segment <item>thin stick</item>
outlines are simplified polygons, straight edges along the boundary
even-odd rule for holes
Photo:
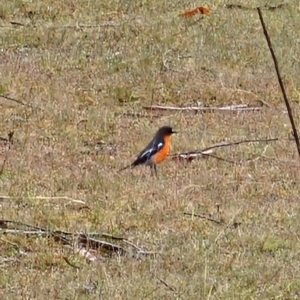
[[[79,29],[86,28],[92,28],[109,27],[116,27],[121,25],[121,23],[113,22],[102,22],[104,23],[94,24],[74,24],[56,25],[52,25],[47,28],[64,29],[81,28]]]
[[[65,257],[62,257],[68,265],[76,269],[81,269],[81,268],[70,262],[68,258],[64,256]]]
[[[129,117],[144,118],[150,118],[157,117],[157,118],[161,116],[158,115],[138,113],[130,112],[124,112],[126,113],[122,113],[117,116],[122,117]]]
[[[17,221],[2,219],[0,219],[0,227],[1,229],[6,229],[8,227],[4,227],[2,228],[2,226],[4,226],[5,223],[15,224],[17,226],[22,226],[38,230],[42,231],[47,232],[47,230],[41,227],[36,226],[27,224]],[[5,226],[7,226],[6,224]]]
[[[212,157],[218,160],[222,161],[232,164],[236,163],[234,161],[225,159],[226,158],[219,157],[215,155],[211,154],[205,154],[205,153],[202,155]]]
[[[238,4],[228,4],[224,6],[226,7],[224,8],[231,9],[235,9],[233,8],[244,10],[253,10],[257,8],[243,6]],[[275,6],[271,6],[266,4],[266,5],[259,7],[262,9],[273,11],[276,9],[279,9],[285,6],[286,4],[287,3],[282,3]]]
[[[160,282],[172,291],[172,292],[177,293],[178,293],[175,287],[172,286],[165,281],[160,278],[156,276],[157,280]]]
[[[279,69],[277,59],[274,52],[271,42],[270,38],[267,31],[262,15],[260,8],[258,7],[257,9],[260,20],[267,43],[272,56],[277,76],[278,80],[285,103],[288,113],[293,132],[293,136],[294,135],[297,148],[299,157],[300,159],[300,144],[298,135],[291,109],[282,80]]]
[[[158,252],[152,251],[148,251],[140,250],[142,251],[138,251],[137,254],[142,255],[153,255],[153,256],[157,254],[158,254]]]
[[[10,149],[11,151],[11,146],[13,143],[13,137],[14,133],[13,131],[8,133],[8,139],[6,139],[6,141],[8,144],[8,145],[5,151],[5,155],[0,171],[0,175],[2,175],[4,171],[5,166],[7,162],[9,154]],[[1,138],[2,142],[4,139],[5,138]]]
[[[171,156],[171,159],[174,160],[186,160],[189,162],[196,159],[208,157],[212,157],[218,160],[230,163],[230,164],[234,164],[235,162],[230,160],[224,159],[226,158],[219,157],[215,155],[205,152],[196,153],[194,152],[190,152],[188,153],[183,153]]]
[[[249,107],[244,104],[240,104],[242,105],[236,105],[220,107],[182,107],[162,106],[155,105],[149,106],[143,106],[143,109],[150,110],[173,111],[184,111],[205,112],[226,111],[234,112],[251,111],[258,111],[262,109],[262,107]]]
[[[218,225],[222,225],[225,224],[221,221],[213,218],[209,216],[197,214],[192,213],[188,212],[184,212],[184,215],[194,216],[197,217],[208,220],[209,221],[211,221],[218,224]]]
[[[82,200],[74,199],[67,196],[53,196],[55,197],[47,196],[38,196],[34,197],[28,197],[28,199],[43,200],[68,200],[70,202],[82,204],[86,204],[87,203]],[[14,197],[12,197],[4,195],[0,195],[0,198],[8,200],[10,199],[14,199]]]
[[[20,104],[24,106],[29,105],[25,103],[20,100],[9,97],[2,94],[0,96],[1,97],[7,100]]]
[[[189,159],[191,160],[197,157],[197,155],[201,157],[202,156],[211,156],[218,159],[224,160],[230,163],[233,163],[233,161],[228,160],[218,157],[213,156],[211,150],[216,148],[225,147],[242,144],[244,143],[265,142],[270,142],[277,141],[280,139],[278,138],[271,138],[269,139],[252,139],[239,141],[235,142],[221,143],[213,145],[201,150],[192,151],[170,155],[172,159],[176,159],[180,158],[185,159]]]
[[[252,139],[239,141],[235,142],[223,143],[217,144],[206,148],[200,151],[203,152],[216,148],[225,147],[234,145],[238,145],[244,143],[262,142],[268,142],[277,141],[280,139],[276,138],[272,138],[268,139]]]
[[[107,250],[111,252],[115,252],[123,254],[128,253],[129,251],[123,247],[116,244],[110,243],[106,241],[94,239],[95,238],[88,238],[86,235],[80,234],[78,237],[81,244],[85,245],[89,245],[90,248],[95,249],[101,248]]]
[[[133,243],[128,240],[124,239],[121,240],[126,244],[130,245],[131,246],[137,250],[142,252],[145,250],[143,250],[139,247]]]
[[[48,233],[44,231],[32,230],[28,230],[12,229],[3,229],[3,231],[2,233],[9,234],[17,234],[34,235],[39,235],[44,236],[48,235]],[[0,229],[0,231],[1,233],[2,229]]]

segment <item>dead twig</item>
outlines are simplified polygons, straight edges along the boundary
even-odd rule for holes
[[[21,26],[19,27],[27,25],[19,22],[14,21],[10,21],[9,23],[11,25],[4,25],[0,25],[0,28],[13,28],[15,26]],[[9,26],[12,25],[14,26]]]
[[[25,26],[25,24],[18,22],[14,21],[10,21],[11,26],[12,25],[21,26]]]
[[[103,233],[93,232],[95,233],[91,233],[87,234],[91,237],[91,236],[95,237],[96,236],[100,237],[109,238],[113,240],[124,240],[124,238],[122,237],[111,235],[112,234]]]
[[[132,251],[122,246],[105,241],[96,239],[90,237],[90,234],[84,235],[85,234],[80,234],[78,238],[79,242],[80,243],[85,246],[87,246],[93,249],[99,249],[104,250],[110,252],[114,252],[123,255],[127,253],[128,254],[152,255],[156,254],[156,252],[148,251],[142,249],[134,244],[128,240],[124,238],[112,236],[108,234],[103,234],[102,232],[101,236],[104,237],[104,236],[121,241],[125,244],[130,245],[134,250],[135,248],[136,252],[132,253]]]
[[[235,105],[220,107],[181,107],[161,106],[155,105],[147,106],[143,106],[143,109],[150,110],[172,111],[184,111],[191,112],[189,111],[198,112],[211,112],[224,111],[239,112],[254,111],[258,111],[262,109],[262,107],[249,107],[249,106],[245,104],[240,104],[242,105]]]
[[[274,274],[273,273],[271,277],[269,277],[269,279],[265,282],[269,283],[273,281],[282,270],[283,268],[283,266],[282,266],[278,268]]]
[[[286,3],[282,3],[274,6],[267,5],[267,4],[263,6],[257,7],[248,7],[237,4],[229,4],[225,5],[225,8],[230,9],[234,9],[249,10],[261,9],[273,11],[277,9],[280,9],[287,5]]]
[[[280,139],[276,138],[272,138],[270,139],[252,139],[239,141],[235,142],[221,143],[210,146],[201,150],[197,150],[188,152],[180,153],[171,155],[171,159],[174,160],[179,160],[192,161],[192,160],[210,156],[219,160],[225,161],[229,163],[234,163],[234,161],[229,160],[216,156],[212,154],[214,149],[222,147],[226,147],[246,143],[269,142],[277,141]]]
[[[82,200],[79,200],[71,198],[67,196],[59,196],[51,197],[41,196],[38,196],[34,197],[30,197],[31,199],[42,200],[68,200],[69,202],[81,204],[86,204],[86,202]]]
[[[124,254],[130,251],[121,246],[111,243],[101,240],[93,239],[95,238],[89,238],[87,235],[81,234],[78,236],[79,243],[80,243],[85,246],[89,246],[91,248],[95,249],[99,249],[106,250],[110,252],[115,252],[120,254]]]
[[[135,112],[125,112],[120,114],[119,113],[114,115],[118,117],[128,117],[145,118],[156,118],[160,117],[159,115],[155,115],[139,113]]]
[[[205,154],[205,156],[212,157],[218,160],[222,161],[232,164],[236,163],[234,161],[223,158],[212,154]]]
[[[184,212],[184,215],[194,216],[197,217],[208,220],[209,221],[211,221],[219,225],[223,225],[225,223],[220,220],[218,220],[206,215],[196,214],[188,212]]]
[[[35,235],[46,236],[47,234],[47,232],[46,231],[32,230],[27,230],[11,229],[3,229],[2,233],[5,234],[18,234]]]
[[[225,8],[229,9],[233,9],[235,8],[245,10],[249,10],[254,8],[250,8],[237,4],[227,4],[226,3]]]
[[[143,250],[139,247],[137,246],[133,243],[128,240],[124,239],[122,239],[123,242],[129,245],[139,251],[138,252],[138,253],[143,252],[145,251]]]
[[[2,94],[0,96],[1,97],[9,101],[10,101],[20,104],[24,106],[25,106],[29,105],[20,100],[13,98],[10,97]]]
[[[298,135],[293,116],[291,107],[288,99],[286,93],[285,89],[280,73],[278,65],[278,62],[274,51],[272,45],[271,41],[264,22],[260,8],[258,7],[257,9],[259,17],[267,43],[273,60],[278,80],[284,100],[287,110],[292,128],[298,152],[299,157],[300,159],[300,144]]]
[[[52,25],[47,28],[60,29],[74,29],[78,28],[79,29],[88,28],[92,28],[109,27],[117,27],[121,25],[121,23],[114,22],[110,21],[112,22],[105,22],[97,24],[74,24],[56,25]]]
[[[278,138],[272,138],[268,139],[248,139],[235,142],[221,143],[208,147],[202,150],[202,152],[205,152],[216,148],[225,147],[242,144],[245,143],[253,143],[266,142],[270,142],[277,141],[280,139]]]
[[[13,131],[8,133],[8,137],[7,139],[1,138],[3,142],[3,139],[6,144],[7,142],[6,148],[4,154],[5,152],[4,158],[0,171],[0,177],[3,174],[5,166],[8,160],[10,149],[11,151],[11,147],[13,143],[13,137],[14,133]]]
[[[32,225],[30,225],[17,221],[2,219],[0,219],[0,229],[4,229],[8,228],[8,224],[14,224],[16,226],[21,226],[34,229],[42,231],[46,231],[45,230],[44,228]]]
[[[77,266],[70,262],[68,258],[67,257],[63,257],[63,258],[68,265],[76,269],[81,269],[81,268]]]
[[[66,200],[70,201],[68,203],[85,204],[86,204],[86,202],[82,200],[79,200],[71,198],[67,196],[53,196],[55,197],[47,196],[36,196],[34,197],[28,197],[28,199],[39,200]],[[0,195],[0,199],[4,199],[8,200],[10,199],[14,199],[14,197],[12,197],[4,195]]]
[[[76,29],[91,28],[110,27],[116,27],[120,26],[125,23],[113,22],[112,20],[111,22],[107,21],[109,22],[105,22],[97,24],[68,24],[56,25],[52,25],[46,26],[46,28],[53,29]],[[21,26],[34,27],[34,25],[30,23],[28,24],[24,24],[19,22],[13,21],[12,21],[8,23],[14,26]],[[11,26],[0,26],[1,27],[9,27],[14,28]]]
[[[173,160],[186,161],[190,162],[195,159],[197,159],[211,157],[215,158],[215,159],[227,162],[231,164],[234,164],[234,161],[228,160],[224,158],[212,154],[211,155],[212,151],[200,152],[195,152],[191,151],[193,152],[189,152],[177,154],[172,155],[171,158]]]
[[[162,279],[156,276],[155,276],[160,283],[161,283],[168,288],[168,289],[177,294],[178,292],[176,288],[172,286]]]
[[[146,256],[150,255],[148,256],[152,255],[156,255],[158,253],[154,251],[147,251],[141,250],[136,252],[138,253],[136,254],[141,255],[148,255]]]

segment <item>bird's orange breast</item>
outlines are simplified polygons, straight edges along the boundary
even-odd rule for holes
[[[169,146],[169,141],[170,137],[169,136],[165,136],[164,139],[164,145],[162,149],[158,152],[156,154],[153,158],[153,163],[156,164],[157,164],[161,162],[168,156],[170,145]]]

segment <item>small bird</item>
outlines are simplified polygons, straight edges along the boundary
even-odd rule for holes
[[[157,178],[157,172],[156,165],[164,160],[167,156],[169,152],[170,144],[170,136],[175,133],[178,133],[175,131],[173,131],[172,127],[168,126],[162,126],[157,132],[152,140],[143,151],[140,152],[135,161],[131,164],[119,170],[122,171],[128,168],[134,169],[133,168],[139,165],[143,165],[150,166],[151,170],[151,174],[153,175],[153,169]]]

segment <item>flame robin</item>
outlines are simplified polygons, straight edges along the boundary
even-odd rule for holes
[[[175,131],[173,131],[172,127],[168,126],[162,126],[157,132],[154,137],[144,150],[140,152],[135,161],[131,164],[119,170],[121,171],[129,168],[133,169],[135,167],[139,165],[143,165],[150,166],[151,170],[151,174],[153,175],[153,169],[157,177],[157,172],[156,165],[162,162],[167,156],[169,152],[170,144],[170,136],[175,133],[178,133]]]

